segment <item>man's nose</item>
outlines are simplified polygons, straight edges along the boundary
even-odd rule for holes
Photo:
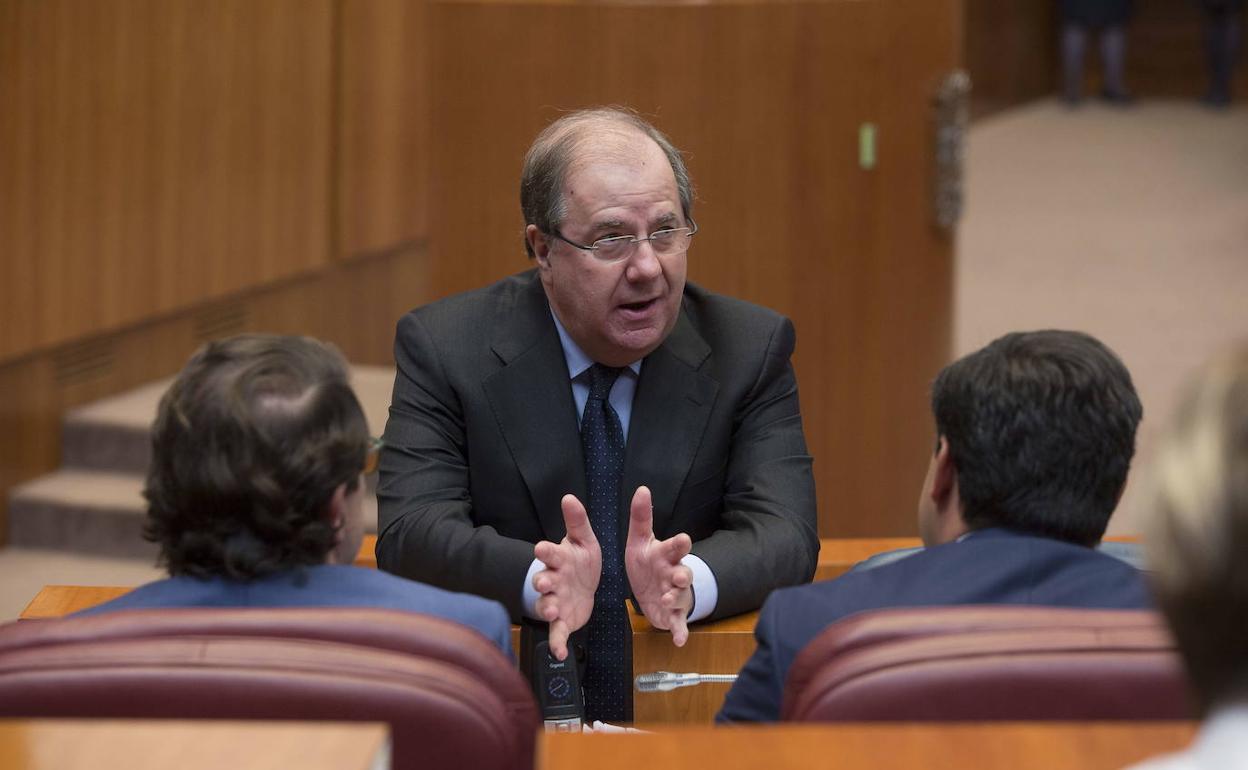
[[[657,254],[654,249],[651,241],[647,240],[636,243],[634,250],[630,256],[625,276],[632,282],[642,282],[653,279],[662,273],[662,265]]]

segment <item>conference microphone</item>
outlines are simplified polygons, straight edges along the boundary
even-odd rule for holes
[[[638,675],[635,679],[635,689],[639,692],[666,692],[677,688],[696,685],[704,683],[734,683],[739,676],[735,674],[716,674],[676,673],[661,671]]]
[[[581,685],[584,647],[570,638],[567,658],[561,662],[550,653],[547,623],[524,618],[521,625],[520,656],[520,670],[530,681],[547,732],[581,732],[584,714],[584,697]]]

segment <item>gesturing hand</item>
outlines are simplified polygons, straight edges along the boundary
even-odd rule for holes
[[[550,624],[548,639],[551,651],[559,661],[567,657],[567,641],[570,634],[585,625],[593,611],[595,593],[601,574],[601,551],[583,505],[575,496],[568,494],[561,499],[561,507],[567,534],[559,544],[543,541],[535,544],[534,555],[547,567],[533,575],[533,586],[540,595],[536,607],[539,616]]]
[[[641,486],[636,491],[631,502],[629,528],[625,552],[625,566],[633,594],[651,625],[657,628],[670,630],[675,646],[683,646],[688,637],[687,616],[693,605],[692,572],[680,563],[682,558],[690,552],[691,540],[687,534],[681,533],[661,542],[654,537],[651,493],[647,487]]]

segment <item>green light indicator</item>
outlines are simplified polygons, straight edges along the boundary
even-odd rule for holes
[[[859,162],[861,169],[870,170],[875,167],[877,158],[876,145],[876,125],[870,122],[861,124],[859,131]]]

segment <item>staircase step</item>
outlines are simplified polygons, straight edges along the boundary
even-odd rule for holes
[[[69,411],[63,423],[63,469],[20,486],[11,491],[8,512],[10,545],[123,557],[155,558],[157,547],[141,538],[146,505],[142,497],[143,478],[150,460],[150,428],[160,400],[173,378],[167,378]],[[392,367],[352,366],[352,383],[373,435],[381,435],[385,425],[395,373]],[[369,477],[365,505],[365,531],[376,533],[375,477]]]
[[[158,550],[156,545],[142,539],[142,530],[146,505],[142,496],[143,478],[137,475],[74,469],[63,469],[18,486],[9,496],[9,545],[119,557],[155,559]],[[376,497],[370,494],[365,497],[365,532],[376,533]]]
[[[143,481],[138,476],[94,471],[62,470],[33,480],[12,490],[9,503],[9,543],[14,546],[49,549],[129,558],[142,557],[154,560],[158,551],[156,546],[143,540],[141,533],[144,516],[144,503],[141,493]]]
[[[62,437],[62,467],[144,475],[150,460],[150,427],[155,417],[159,400],[172,381],[166,378],[118,395],[87,404],[69,411],[63,420]]]
[[[150,458],[150,426],[155,418],[160,398],[173,380],[168,378],[72,410],[66,415],[63,425],[63,467],[69,468],[145,475]],[[352,385],[363,408],[372,434],[380,436],[386,422],[395,372],[392,367],[352,366]]]

